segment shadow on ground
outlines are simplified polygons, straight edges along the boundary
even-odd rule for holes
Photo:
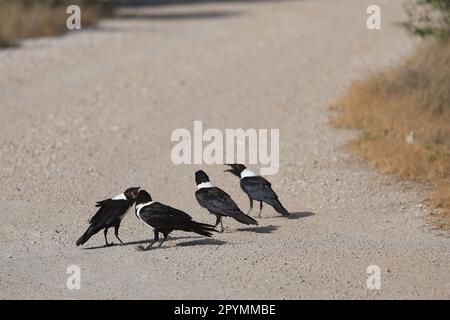
[[[219,3],[250,3],[267,2],[271,2],[278,1],[276,2],[286,1],[290,0],[126,0],[121,3],[126,6],[159,6],[182,5],[196,4]]]
[[[114,17],[120,19],[158,20],[162,21],[167,20],[180,20],[201,19],[226,18],[240,16],[244,15],[244,12],[231,11],[227,10],[209,10],[207,11],[203,10],[172,12],[146,12],[138,10],[126,11],[118,10]],[[132,8],[147,7],[160,7],[178,5],[185,5],[198,4],[196,5],[215,3],[244,3],[248,4],[262,2],[287,1],[289,0],[126,0],[120,4],[124,7]],[[202,7],[196,6],[197,9]]]
[[[289,216],[286,218],[291,219],[299,219],[304,218],[315,215],[313,212],[291,212]]]
[[[238,231],[245,231],[250,232],[268,234],[266,233],[271,233],[279,228],[279,226],[269,225],[267,226],[257,227],[239,228],[235,230]]]
[[[110,242],[110,246],[103,245],[99,246],[95,246],[83,248],[83,250],[84,250],[102,249],[120,246],[140,245],[143,244],[149,243],[153,240],[150,239],[148,240],[143,240],[126,242],[122,245],[118,243]]]
[[[223,245],[227,243],[227,242],[220,240],[214,239],[210,239],[206,238],[208,239],[201,239],[177,243],[176,246],[186,246],[205,245]]]
[[[275,213],[277,215],[269,217],[268,216],[262,217],[259,218],[261,219],[281,218],[283,219],[299,219],[304,218],[315,215],[315,213],[311,212],[290,212],[288,216],[285,216]]]
[[[153,235],[152,237],[146,240],[141,240],[125,242],[123,243],[125,244],[121,245],[118,243],[110,242],[111,246],[100,245],[102,246],[95,246],[83,248],[83,250],[89,250],[107,248],[119,246],[124,246],[140,245],[149,243],[153,241]],[[174,237],[169,235],[167,241],[182,239],[203,239],[202,237],[198,236],[178,236]]]
[[[149,20],[157,20],[161,21],[168,20],[179,20],[202,19],[224,18],[241,16],[244,14],[240,12],[226,11],[218,11],[201,11],[185,12],[163,13],[138,13],[140,12],[132,13],[129,12],[125,13],[120,13],[116,14],[115,18],[122,19]]]
[[[182,242],[175,245],[180,246],[203,245],[222,245],[227,243],[221,240],[205,238],[204,237],[188,236],[184,237],[180,236],[176,237],[169,237],[166,242],[168,242],[180,239],[192,239],[194,240]],[[83,248],[83,250],[106,249],[106,248],[131,246],[136,245],[142,245],[147,244],[153,241],[153,239],[146,240],[142,240],[126,242],[122,245],[115,243],[111,242],[109,246],[102,245],[100,246],[95,246]],[[155,247],[159,244],[155,244]]]

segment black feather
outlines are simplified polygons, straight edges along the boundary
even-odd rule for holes
[[[107,199],[102,201],[97,202],[96,207],[99,207],[98,211],[90,218],[89,223],[90,224],[88,228],[82,236],[77,240],[76,245],[81,245],[88,241],[91,237],[103,229],[118,225],[120,225],[121,220],[133,203],[133,201],[127,200],[119,200]]]
[[[213,214],[220,216],[231,217],[237,221],[244,224],[249,225],[258,225],[257,221],[242,212],[237,205],[227,193],[221,189],[217,187],[211,187],[207,188],[202,188],[196,191],[195,195],[199,204]]]
[[[277,194],[273,190],[269,181],[264,178],[260,176],[254,176],[252,177],[246,177],[241,179],[240,184],[242,189],[247,193],[249,197],[255,200],[264,202],[274,207],[277,212],[283,215],[289,215],[289,213],[283,206],[279,200]]]
[[[138,217],[148,225],[161,232],[167,234],[175,230],[179,230],[189,232],[194,232],[206,236],[211,237],[213,232],[218,232],[214,228],[214,226],[194,221],[190,215],[182,211],[160,203],[158,202],[154,202],[141,208],[138,213]]]

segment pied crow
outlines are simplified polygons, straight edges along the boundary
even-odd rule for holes
[[[212,184],[208,176],[203,170],[200,170],[195,173],[195,179],[198,189],[195,194],[197,200],[200,205],[216,216],[216,221],[215,228],[220,222],[221,228],[220,232],[223,232],[222,217],[231,217],[241,223],[248,225],[258,225],[257,221],[242,212],[237,205],[226,192]]]
[[[229,172],[235,175],[240,178],[240,185],[243,190],[248,196],[250,203],[250,208],[247,214],[251,212],[253,208],[253,200],[260,201],[260,209],[258,217],[260,217],[263,205],[263,201],[264,202],[270,205],[279,213],[285,216],[289,215],[289,213],[283,206],[279,200],[277,194],[273,190],[270,183],[264,178],[255,174],[254,172],[248,169],[244,165],[240,164],[226,164],[232,168],[224,171]]]
[[[164,237],[158,246],[160,247],[167,238],[170,233],[175,230],[179,230],[189,232],[193,232],[207,237],[211,237],[213,231],[217,232],[217,230],[211,225],[195,222],[190,215],[184,212],[153,200],[148,192],[144,190],[140,190],[136,200],[135,212],[137,217],[154,230],[154,239],[147,247],[139,246],[136,248],[141,251],[149,250],[159,239],[159,233],[162,233]]]
[[[95,234],[103,229],[106,246],[113,245],[108,243],[107,236],[108,229],[111,227],[115,227],[115,235],[122,245],[123,243],[118,234],[121,221],[135,201],[139,191],[140,187],[133,187],[127,189],[125,192],[114,197],[97,202],[96,207],[100,207],[98,211],[90,218],[89,223],[90,225],[83,235],[76,241],[76,246],[82,245],[90,239]]]

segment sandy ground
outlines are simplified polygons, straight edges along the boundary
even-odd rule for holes
[[[333,128],[328,123],[330,101],[342,94],[351,82],[400,59],[411,51],[415,44],[396,24],[404,18],[400,1],[381,1],[383,30],[371,32],[365,28],[366,8],[373,1],[335,0],[188,5],[127,11],[127,18],[102,22],[98,30],[87,30],[58,38],[27,41],[22,48],[0,51],[0,139],[1,143],[0,298],[126,298],[234,298],[238,299],[353,298],[450,298],[450,240],[425,224],[429,208],[420,204],[429,190],[425,187],[380,175],[349,155],[342,146],[357,133]],[[212,223],[215,219],[196,204],[194,171],[203,167],[215,183],[229,192],[245,211],[248,207],[247,198],[240,190],[237,178],[223,172],[224,166],[174,165],[170,158],[172,130],[185,127],[192,132],[194,120],[202,120],[205,128],[280,128],[280,167],[278,174],[269,178],[287,208],[294,213],[292,219],[279,218],[271,208],[265,208],[258,228],[247,228],[225,219],[226,231],[211,240],[180,232],[175,233],[164,249],[142,252],[135,251],[135,245],[152,237],[152,232],[131,213],[123,220],[121,235],[128,245],[105,248],[102,234],[95,235],[83,249],[75,246],[75,241],[85,229],[95,201],[117,194],[129,186],[139,185],[149,190],[155,199],[185,210],[198,220]],[[66,267],[77,264],[81,269],[81,290],[66,289]],[[368,290],[366,268],[373,263],[381,268],[381,290]]]

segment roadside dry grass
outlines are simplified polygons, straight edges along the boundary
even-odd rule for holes
[[[438,208],[431,218],[439,228],[450,229],[450,43],[425,43],[414,55],[399,65],[371,76],[367,79],[353,84],[344,97],[333,103],[333,108],[343,111],[332,119],[332,123],[340,127],[360,129],[364,131],[357,140],[350,142],[349,147],[360,156],[374,166],[389,174],[394,174],[410,180],[431,183],[436,187],[428,200]]]
[[[76,0],[37,0],[33,1],[29,0],[0,0],[0,47],[17,46],[20,39],[41,36],[52,36],[64,33],[67,29],[66,24],[67,15],[66,10],[68,5],[73,4],[79,5],[81,9],[81,18],[83,27],[92,25],[102,16],[111,12],[111,8],[100,1]]]

